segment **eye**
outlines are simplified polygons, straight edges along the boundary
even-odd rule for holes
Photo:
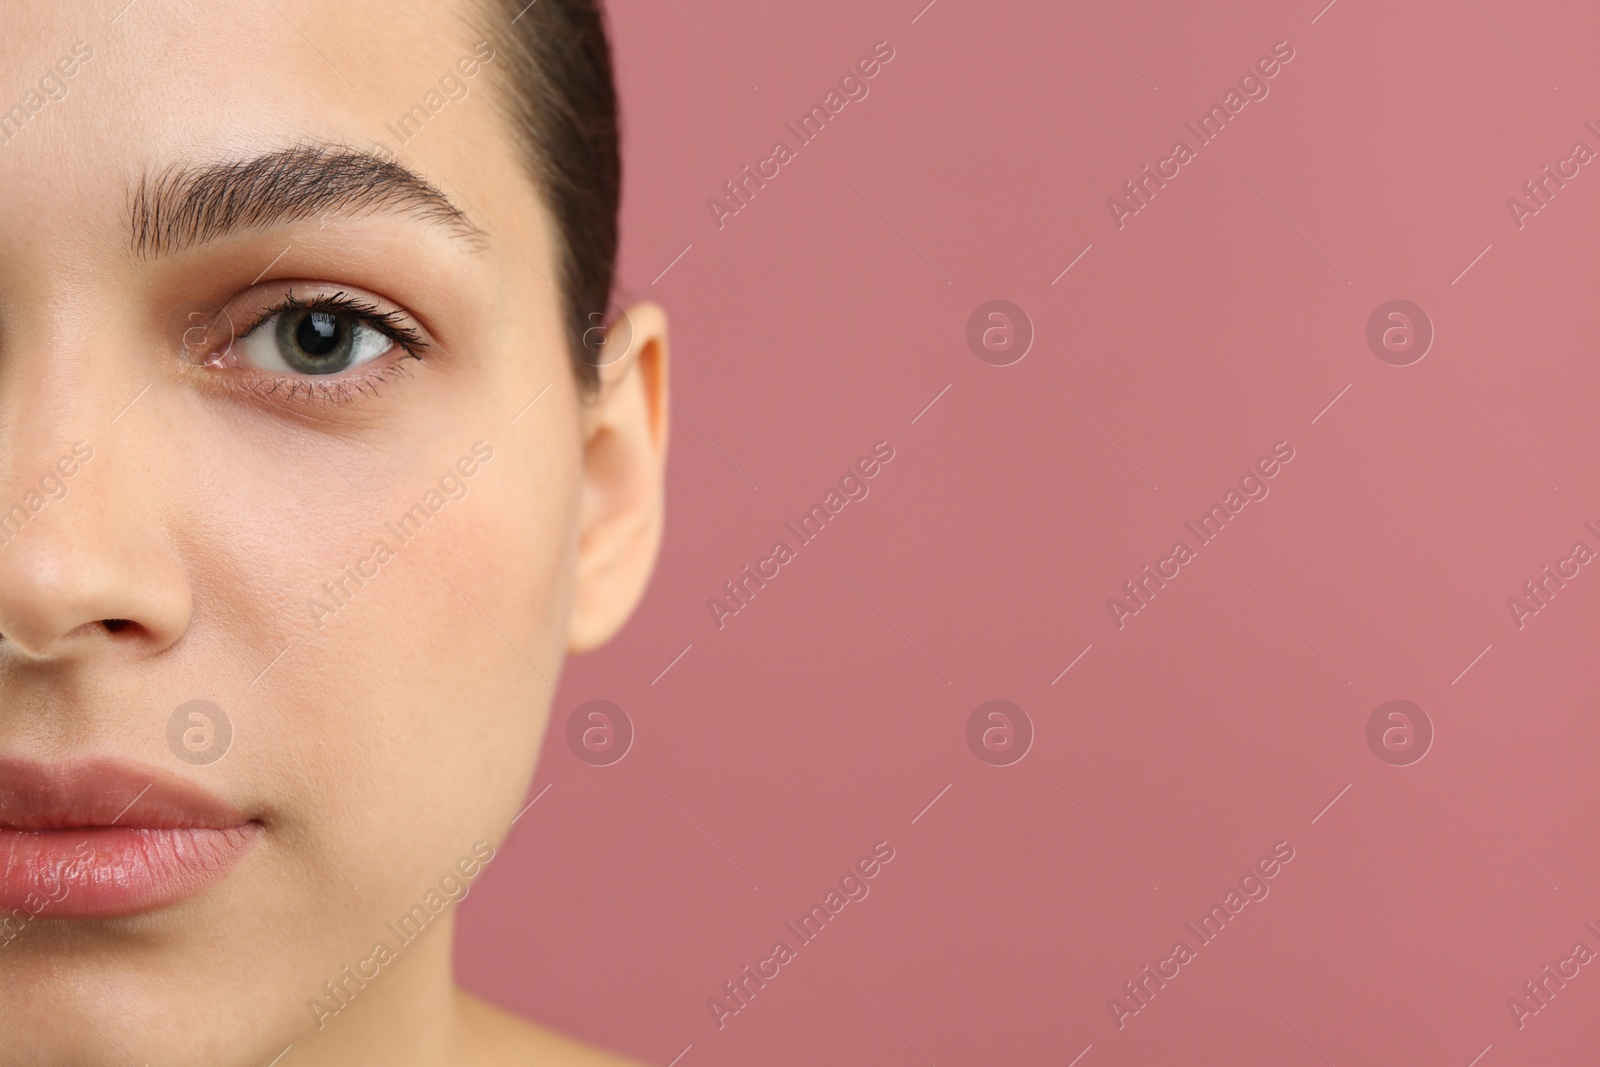
[[[363,396],[377,396],[380,385],[407,375],[406,365],[413,359],[422,362],[433,343],[419,321],[410,312],[378,296],[312,282],[279,281],[241,295],[219,310],[191,312],[180,342],[185,363],[205,372],[203,380],[209,385],[269,398],[277,406],[314,400],[342,403]]]
[[[275,311],[238,340],[235,347],[241,361],[267,372],[313,376],[335,375],[374,361],[386,354],[399,343],[375,323],[372,311],[335,299],[302,305],[295,303]]]

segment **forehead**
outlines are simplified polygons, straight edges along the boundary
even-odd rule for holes
[[[476,0],[385,3],[368,0],[315,3],[310,0],[241,0],[223,5],[185,0],[115,0],[109,3],[63,4],[55,0],[6,0],[0,9],[0,183],[13,188],[47,179],[65,196],[124,195],[131,180],[181,160],[217,159],[304,140],[396,149],[422,163],[458,157],[466,146],[505,141],[500,120],[489,99],[488,68],[474,54],[477,43],[492,37],[494,28],[476,25]]]

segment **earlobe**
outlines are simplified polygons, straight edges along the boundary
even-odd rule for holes
[[[582,493],[575,595],[569,628],[568,651],[575,654],[593,649],[611,638],[632,613],[647,586],[660,545],[664,520],[664,478],[668,431],[667,332],[666,314],[658,305],[646,302],[628,307],[611,326],[598,354],[599,385],[584,414],[582,455]]]

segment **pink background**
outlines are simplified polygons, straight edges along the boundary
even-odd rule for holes
[[[1600,15],[1590,3],[1456,0],[1065,4],[834,0],[803,4],[633,0],[611,4],[627,123],[622,295],[660,300],[673,315],[675,416],[666,547],[640,614],[611,647],[569,665],[530,808],[463,909],[460,969],[468,986],[535,1018],[658,1064],[767,1064],[1099,1065],[1182,1063],[1546,1065],[1600,1048],[1600,961],[1585,967],[1520,1030],[1506,1002],[1600,926],[1596,690],[1600,565],[1586,567],[1519,630],[1506,601],[1600,522],[1594,253],[1600,206],[1600,162],[1586,167],[1520,230],[1505,203],[1600,123]],[[870,888],[719,1031],[706,1004],[880,839],[897,851]],[[1120,631],[1105,603],[1282,439],[1296,458]],[[720,632],[706,605],[880,439],[896,458]],[[896,58],[720,231],[706,204],[881,39]],[[1296,52],[1268,87],[1119,231],[1106,205],[1282,39]],[[1106,1006],[1247,871],[1285,839],[1296,857],[1121,1030]],[[627,758],[607,768],[580,763],[564,740],[571,709],[595,697],[620,703],[637,731]],[[1422,305],[1437,331],[1427,357],[1406,368],[1380,362],[1364,339],[1369,314],[1396,297]],[[990,367],[967,349],[968,315],[996,297],[1024,307],[1037,337],[1020,363]],[[968,715],[993,697],[1021,704],[1037,734],[1014,766],[987,766],[966,745]],[[1437,733],[1420,763],[1391,767],[1367,747],[1367,718],[1391,698],[1417,702]]]

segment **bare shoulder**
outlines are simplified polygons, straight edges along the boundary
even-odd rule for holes
[[[482,1053],[474,1061],[488,1067],[525,1067],[529,1062],[552,1067],[647,1067],[643,1063],[595,1048],[534,1024],[476,997],[469,997],[464,1009],[469,1033],[474,1034],[474,1044]]]

